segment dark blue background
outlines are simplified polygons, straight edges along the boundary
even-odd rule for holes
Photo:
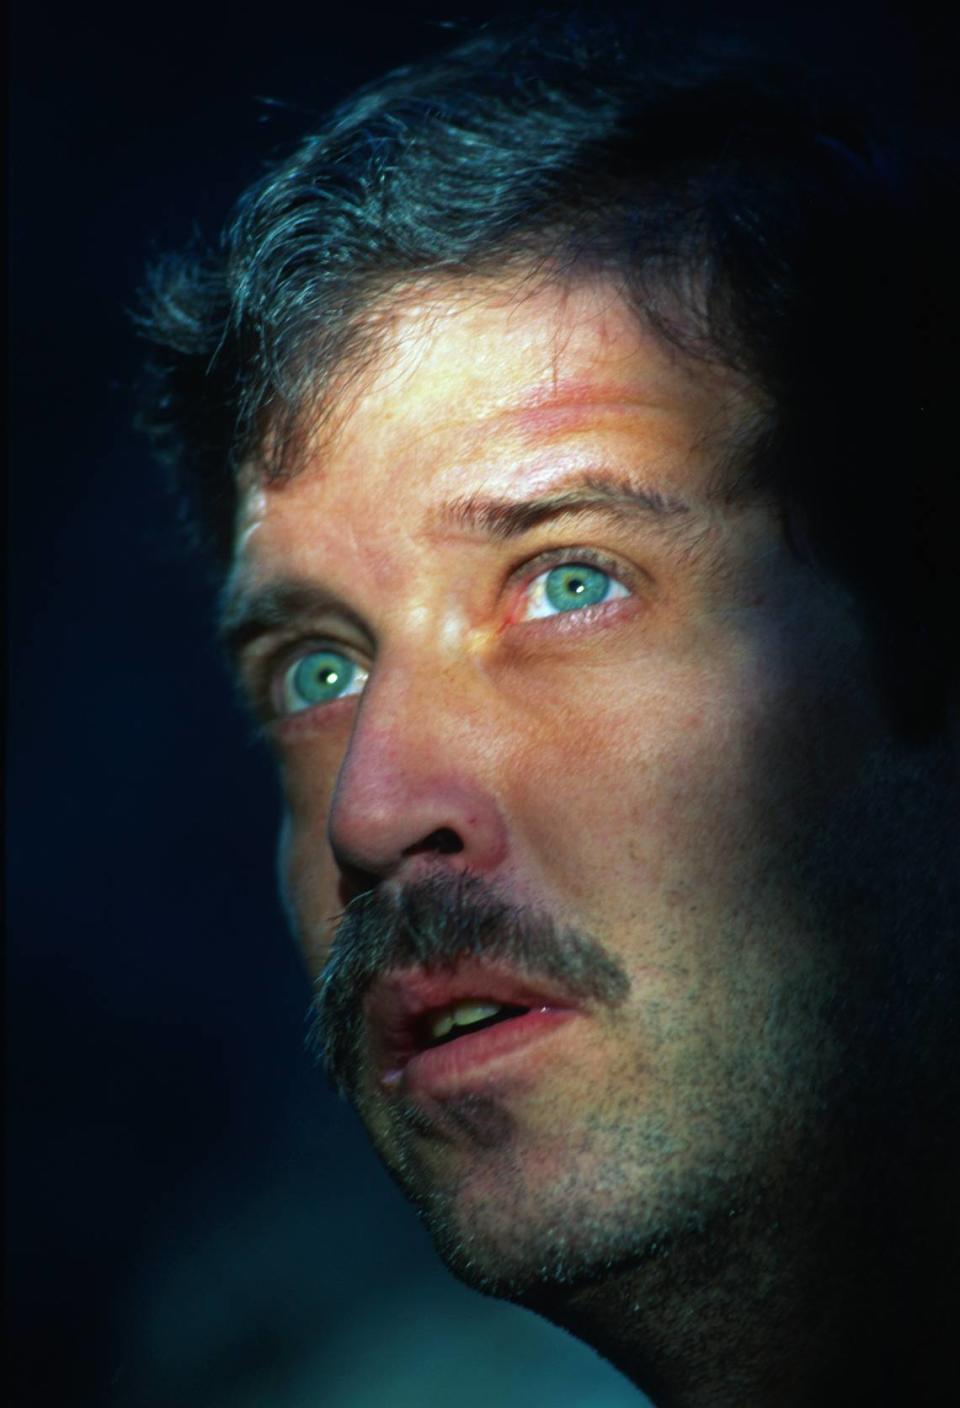
[[[276,904],[271,860],[278,802],[267,757],[250,742],[210,643],[210,596],[199,564],[181,555],[160,478],[132,427],[132,384],[141,351],[127,315],[148,256],[188,240],[196,224],[213,237],[237,192],[322,109],[362,80],[447,42],[434,17],[484,18],[495,5],[404,5],[395,9],[167,4],[115,9],[18,2],[13,35],[12,401],[8,1016],[8,1304],[18,1408],[108,1404],[134,1408],[391,1408],[436,1403],[613,1407],[638,1398],[588,1350],[524,1313],[474,1296],[449,1279],[347,1110],[335,1101],[302,1050],[309,990]]]

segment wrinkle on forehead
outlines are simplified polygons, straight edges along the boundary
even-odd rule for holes
[[[496,398],[483,398],[484,382],[502,359],[498,349],[524,347],[535,353],[541,368],[528,389],[531,398],[556,396],[563,379],[564,353],[581,330],[609,347],[620,339],[624,342],[624,367],[646,346],[657,354],[643,360],[675,375],[688,369],[692,377],[723,370],[698,361],[695,366],[648,323],[613,271],[564,275],[544,264],[514,271],[512,275],[432,275],[394,284],[364,312],[357,325],[360,333],[354,353],[318,385],[316,394],[303,408],[279,477],[292,478],[308,464],[317,465],[364,402],[400,392],[415,378],[438,339],[471,342],[476,334],[458,329],[490,316],[498,334],[492,347],[472,346],[476,388],[481,397],[474,413],[499,409]],[[268,427],[255,468],[259,478],[265,478],[265,466],[275,464],[277,446]],[[531,327],[539,324],[541,336],[531,337]]]
[[[429,386],[435,394],[425,397],[428,404],[443,404],[445,362],[455,358],[458,373],[470,368],[468,386],[472,395],[461,421],[466,425],[519,403],[532,407],[557,397],[566,382],[571,395],[584,377],[569,378],[564,370],[572,348],[580,340],[603,345],[609,370],[614,363],[616,343],[621,342],[624,387],[629,383],[635,396],[637,364],[642,360],[645,369],[643,393],[654,403],[670,390],[676,371],[671,358],[612,282],[569,285],[451,288],[449,284],[397,310],[388,341],[384,343],[364,385],[358,387],[360,403],[408,389],[419,374],[430,373],[419,387]],[[510,368],[518,373],[514,379],[503,374]]]
[[[661,430],[677,420],[677,410],[694,413],[699,427],[693,451],[743,447],[758,423],[758,396],[741,375],[684,357],[649,327],[613,279],[499,281],[448,277],[395,290],[376,320],[379,325],[369,358],[334,378],[322,393],[327,409],[317,409],[311,425],[292,447],[286,468],[278,477],[267,476],[270,454],[245,466],[240,478],[242,502],[237,537],[246,541],[265,509],[264,491],[275,494],[307,470],[322,480],[332,459],[361,475],[371,456],[416,465],[421,446],[441,434],[457,444],[461,464],[496,435],[502,445],[514,437],[519,450],[549,443],[551,434],[575,431],[578,425],[625,408],[656,420]]]

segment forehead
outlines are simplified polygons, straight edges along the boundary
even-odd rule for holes
[[[267,518],[286,517],[323,500],[330,506],[416,508],[473,487],[506,494],[519,486],[529,493],[556,479],[561,447],[572,468],[579,446],[596,437],[658,475],[661,492],[697,490],[689,481],[695,463],[705,468],[756,403],[748,386],[728,372],[683,359],[654,335],[611,283],[595,279],[574,285],[500,286],[465,281],[407,294],[392,305],[374,356],[361,375],[334,379],[327,397],[329,411],[317,436],[306,435],[286,479],[270,485],[249,470],[242,485],[238,551]]]

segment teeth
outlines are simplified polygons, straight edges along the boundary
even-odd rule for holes
[[[461,1002],[452,1006],[432,1020],[430,1029],[432,1038],[438,1039],[447,1035],[455,1025],[460,1026],[471,1025],[494,1015],[502,1009],[503,1004],[479,1002]]]

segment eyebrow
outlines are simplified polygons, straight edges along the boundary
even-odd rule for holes
[[[691,514],[691,506],[679,499],[622,479],[586,475],[572,488],[526,500],[497,499],[479,494],[468,495],[448,502],[431,515],[431,525],[436,531],[451,530],[487,537],[497,541],[505,541],[521,535],[543,522],[565,513],[603,512],[619,520],[641,517],[665,527],[681,517]]]
[[[338,597],[315,581],[297,576],[282,576],[258,586],[250,587],[228,582],[220,599],[217,622],[217,634],[222,648],[235,665],[248,644],[261,636],[309,623],[323,612],[334,612],[364,634],[369,634],[360,617]]]
[[[524,535],[538,525],[562,514],[604,513],[619,521],[640,518],[673,532],[692,515],[690,504],[623,479],[586,475],[566,490],[523,500],[497,498],[474,494],[451,500],[430,514],[428,521],[433,532],[460,532],[502,542]],[[229,658],[236,664],[247,645],[260,636],[308,624],[323,612],[334,612],[365,635],[370,633],[362,620],[342,599],[314,580],[293,575],[278,577],[253,588],[228,581],[221,598],[217,628],[218,637]]]

